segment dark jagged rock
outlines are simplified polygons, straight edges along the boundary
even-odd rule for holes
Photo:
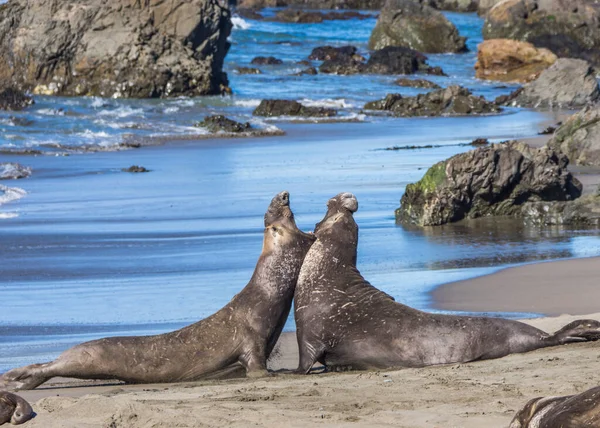
[[[311,53],[308,58],[311,60],[325,61],[328,60],[334,60],[341,57],[348,57],[353,58],[359,61],[364,61],[363,57],[357,54],[357,47],[348,45],[346,46],[337,47],[329,46],[321,46],[313,49]]]
[[[259,12],[259,9],[253,8],[237,8],[235,11],[237,15],[241,17],[241,18],[255,20],[263,20],[264,16]]]
[[[560,202],[532,202],[523,204],[522,215],[528,223],[540,225],[577,225],[600,226],[600,195],[587,195],[574,201]]]
[[[513,141],[505,143],[488,145],[462,154],[454,156],[431,167],[419,182],[408,185],[401,201],[401,206],[396,212],[397,222],[427,226],[438,225],[458,221],[465,218],[475,218],[485,216],[514,216],[521,217],[527,214],[523,209],[525,203],[537,202],[570,201],[581,196],[582,184],[566,170],[568,163],[567,157],[548,148],[534,149],[521,142]]]
[[[29,106],[34,104],[34,100],[23,92],[17,89],[11,88],[7,88],[0,90],[0,110],[8,110],[17,111],[22,110]]]
[[[241,123],[230,119],[222,115],[215,115],[213,116],[207,116],[203,121],[196,124],[195,127],[202,127],[208,129],[209,132],[214,133],[220,132],[233,133],[239,133],[248,132],[252,130],[252,126],[249,122]]]
[[[290,100],[262,100],[258,107],[254,110],[253,115],[258,116],[272,117],[279,116],[290,116],[313,117],[331,117],[336,115],[337,113],[334,109],[319,107],[307,107],[296,101]]]
[[[427,53],[462,52],[466,50],[465,37],[459,36],[457,28],[441,13],[429,6],[425,0],[387,0],[378,19],[369,41],[369,48],[374,49],[381,49],[387,46],[403,46]]]
[[[474,12],[478,10],[479,0],[428,0],[428,5],[438,10],[452,11],[457,12]]]
[[[136,98],[220,94],[226,90],[228,83],[226,74],[222,72],[223,62],[229,47],[228,37],[232,27],[229,10],[221,6],[217,0],[182,0],[145,2],[126,0],[38,0],[34,1],[11,1],[0,6],[0,81],[6,81],[18,88],[37,94],[74,96],[79,95],[94,95],[108,97],[132,97]]]
[[[251,62],[252,65],[278,65],[283,64],[283,61],[279,59],[272,56],[266,57],[258,56],[260,57],[255,57]]]
[[[30,167],[26,167],[17,163],[0,163],[0,180],[11,179],[20,179],[29,177],[32,173],[32,169]]]
[[[366,63],[349,56],[339,56],[334,59],[324,61],[319,67],[319,72],[326,74],[332,74],[347,75],[364,73],[366,69]]]
[[[528,0],[508,0],[499,3],[487,13],[483,31],[484,39],[490,39],[503,38],[527,41],[538,47],[547,48],[559,57],[576,58],[584,59],[595,65],[600,65],[600,4],[586,0],[554,0],[550,1]]]
[[[576,114],[570,117],[556,130],[552,139],[548,142],[548,146],[555,150],[563,153],[576,165],[593,166],[600,167],[600,105],[596,104],[586,107]]]
[[[238,73],[239,74],[243,75],[254,74],[262,74],[261,70],[257,68],[249,67],[239,67],[235,69]]]
[[[554,107],[565,108],[581,107],[587,104],[600,100],[600,92],[594,71],[585,60],[560,58],[551,66],[542,72],[537,79],[525,85],[505,98],[496,100],[505,104],[526,107],[535,107],[550,108]]]
[[[400,86],[405,87],[421,88],[432,89],[440,89],[441,87],[433,82],[423,79],[416,79],[402,78],[395,81],[394,83]]]
[[[484,138],[478,138],[470,142],[469,145],[474,146],[482,146],[489,145],[490,143],[488,139]]]
[[[468,89],[457,86],[451,86],[447,88],[432,91],[426,94],[422,94],[412,97],[403,97],[399,94],[388,94],[384,99],[367,103],[363,108],[373,110],[383,110],[392,112],[396,116],[408,117],[417,116],[445,116],[496,113],[502,110],[494,104],[487,101],[482,97],[472,95]]]
[[[317,75],[318,73],[317,69],[314,67],[310,67],[308,68],[303,70],[295,74],[299,76],[304,75]]]
[[[268,20],[289,23],[319,23],[328,20],[372,19],[373,15],[368,15],[353,11],[339,12],[325,12],[307,11],[295,9],[283,9],[285,10],[278,11],[274,17]]]
[[[133,165],[128,168],[122,170],[122,171],[132,173],[145,173],[150,171],[143,166]]]
[[[556,127],[552,126],[549,126],[542,130],[543,131],[538,132],[538,135],[549,135],[553,134],[556,130]]]

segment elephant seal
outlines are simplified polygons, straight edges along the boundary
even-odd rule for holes
[[[322,221],[316,225],[314,233],[317,239],[309,251],[301,268],[294,299],[295,317],[300,356],[298,372],[307,374],[316,361],[333,370],[403,367],[419,367],[438,364],[459,363],[501,357],[508,354],[525,352],[545,347],[600,338],[600,322],[589,320],[574,321],[552,335],[520,322],[495,318],[445,315],[423,312],[396,302],[390,296],[374,287],[365,280],[356,268],[358,236],[358,227],[353,217],[358,208],[358,202],[352,193],[342,193],[329,200],[327,213]]]
[[[0,425],[2,425],[9,422],[14,425],[22,424],[32,419],[35,415],[34,411],[27,401],[17,395],[4,391],[0,391]]]
[[[554,397],[541,397],[530,400],[522,409],[518,411],[508,428],[583,428],[587,427],[591,428],[600,426],[600,387],[594,387],[582,393],[574,395]]]
[[[305,233],[298,229],[289,206],[289,192],[282,192],[274,197],[265,216],[265,227],[262,251],[250,282],[224,307],[209,317],[179,330],[161,335],[149,336],[105,338],[80,344],[64,352],[54,361],[42,364],[35,364],[11,370],[0,377],[0,385],[4,384],[6,389],[21,390],[32,389],[56,376],[86,379],[116,379],[131,383],[156,383],[190,381],[202,379],[212,379],[244,375],[255,377],[267,374],[266,362],[279,337],[289,314],[300,268],[307,252],[315,239],[313,235]]]

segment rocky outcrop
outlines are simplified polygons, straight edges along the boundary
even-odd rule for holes
[[[582,184],[567,171],[568,158],[548,148],[534,149],[521,142],[512,141],[505,143],[488,145],[465,153],[454,156],[431,167],[419,182],[407,185],[400,207],[396,212],[397,221],[403,223],[430,226],[454,222],[467,218],[475,218],[485,216],[512,216],[523,217],[523,204],[536,202],[571,201],[581,196]]]
[[[389,111],[395,115],[403,117],[422,116],[450,116],[474,114],[481,114],[496,113],[502,110],[494,104],[487,101],[482,97],[472,95],[468,89],[457,86],[451,86],[447,88],[432,91],[426,94],[422,94],[412,97],[404,97],[399,94],[389,94],[382,100],[366,103],[364,108],[370,110],[382,110]]]
[[[366,10],[380,10],[383,6],[386,0],[300,0],[237,0],[237,8],[254,8],[277,7],[293,6],[298,8],[311,9],[343,9]]]
[[[483,16],[487,14],[495,5],[505,0],[479,0],[478,3],[477,8],[477,12],[478,14]]]
[[[419,52],[409,48],[390,46],[373,52],[367,62],[361,57],[355,53],[351,54],[345,54],[340,51],[334,54],[329,54],[332,58],[324,61],[319,68],[320,73],[337,74],[345,74],[343,75],[364,73],[369,74],[412,74],[418,72],[422,72],[430,74],[443,74],[443,71],[438,67],[432,67],[427,64],[427,57]]]
[[[373,16],[353,11],[339,12],[327,12],[307,11],[295,9],[284,9],[277,12],[274,17],[268,20],[272,21],[290,23],[320,23],[327,20],[344,20],[357,19],[361,20],[374,18]]]
[[[29,106],[34,104],[34,100],[29,96],[22,91],[12,88],[7,88],[3,89],[0,89],[0,110],[4,110],[17,111],[22,110]]]
[[[369,40],[369,48],[374,49],[381,49],[387,46],[401,46],[427,53],[461,52],[466,50],[465,38],[460,36],[455,26],[440,12],[427,5],[426,0],[388,0],[382,10]]]
[[[479,0],[428,0],[428,5],[435,9],[440,10],[459,12],[472,12],[477,11],[478,7]]]
[[[124,167],[122,170],[123,172],[136,173],[144,173],[149,172],[151,171],[142,166],[137,165],[133,165],[125,169]]]
[[[317,75],[318,73],[317,69],[314,67],[309,67],[297,73],[294,74],[298,76],[307,75]]]
[[[30,167],[26,167],[20,164],[16,163],[0,163],[0,180],[13,179],[20,179],[29,177],[32,173],[32,169]]]
[[[579,225],[600,226],[600,195],[587,195],[574,201],[560,202],[530,202],[523,205],[522,211],[522,215],[528,223],[539,225]]]
[[[541,73],[537,79],[525,85],[506,98],[500,100],[505,104],[514,106],[548,108],[571,108],[580,107],[600,99],[600,92],[594,71],[586,61],[575,59],[560,58],[550,67]]]
[[[585,59],[595,65],[600,65],[600,4],[589,0],[507,0],[499,3],[487,13],[483,31],[484,39],[506,38],[530,42],[537,47],[545,47],[560,57],[580,58]]]
[[[425,88],[428,89],[440,89],[440,86],[430,81],[423,79],[418,79],[400,78],[393,83],[403,87]]]
[[[279,59],[272,56],[266,57],[259,56],[252,59],[251,62],[252,65],[279,65],[283,64],[283,61]]]
[[[507,39],[491,39],[479,44],[478,49],[477,62],[475,65],[476,77],[482,79],[510,82],[517,82],[524,83],[536,79],[542,71],[546,69],[556,62],[557,56],[547,49],[543,48],[537,48],[530,43]]]
[[[13,0],[0,6],[0,81],[8,81],[20,89],[31,91],[35,94],[68,95],[95,95],[109,97],[165,97],[170,96],[220,94],[226,89],[228,82],[226,74],[222,72],[223,61],[229,47],[227,39],[231,31],[230,12],[216,0],[175,0],[167,2],[160,1],[102,0]]]
[[[257,68],[249,67],[238,67],[235,69],[237,73],[241,75],[256,74],[262,74],[261,70]]]
[[[313,49],[309,56],[309,60],[314,60],[323,61],[334,60],[343,57],[349,57],[361,62],[365,60],[365,58],[358,54],[355,46],[346,45],[346,46],[337,47],[329,46],[321,46]]]
[[[307,107],[296,101],[290,100],[262,100],[258,107],[254,110],[253,115],[258,116],[270,117],[283,116],[316,117],[331,117],[337,115],[336,110],[328,108],[318,107]]]
[[[600,104],[586,106],[583,110],[568,118],[555,132],[548,144],[552,149],[563,153],[570,159],[573,164],[579,165],[600,167]]]
[[[213,133],[223,132],[228,133],[238,133],[249,132],[252,128],[251,124],[247,122],[243,123],[237,122],[226,117],[222,115],[215,115],[211,116],[207,116],[203,121],[196,124],[195,127],[202,127]]]

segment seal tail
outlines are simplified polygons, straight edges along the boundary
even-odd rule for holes
[[[568,324],[550,336],[546,339],[556,345],[578,342],[595,341],[600,340],[600,322],[594,320],[584,319],[574,321]]]

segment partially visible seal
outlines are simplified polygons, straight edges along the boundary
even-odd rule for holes
[[[522,409],[518,411],[508,428],[583,428],[587,427],[591,428],[600,426],[600,387],[594,387],[582,393],[574,395],[554,397],[541,397],[530,400]]]
[[[2,425],[9,422],[14,425],[22,424],[33,418],[35,414],[32,408],[28,402],[19,396],[5,391],[0,391],[0,425]]]
[[[402,367],[419,367],[438,364],[459,363],[501,357],[508,354],[525,352],[545,347],[600,338],[600,322],[589,320],[574,321],[552,335],[520,322],[496,318],[441,315],[419,311],[394,301],[390,296],[374,287],[365,280],[356,268],[358,236],[358,227],[353,217],[358,208],[358,202],[352,193],[342,193],[329,200],[327,213],[322,221],[316,225],[315,232],[317,239],[309,251],[301,269],[295,296],[295,316],[300,356],[298,372],[308,373],[315,362],[319,362],[331,369],[360,369]]]
[[[54,361],[11,370],[0,377],[0,384],[15,390],[32,389],[56,376],[86,379],[118,379],[130,383],[152,383],[190,381],[200,379],[229,377],[243,375],[258,376],[267,374],[266,362],[279,337],[289,314],[300,268],[307,252],[316,238],[299,230],[290,209],[288,192],[280,192],[272,201],[265,216],[265,226],[262,252],[259,258],[253,275],[246,287],[223,308],[208,318],[174,332],[154,336],[122,337],[107,338],[84,343],[67,350]]]

